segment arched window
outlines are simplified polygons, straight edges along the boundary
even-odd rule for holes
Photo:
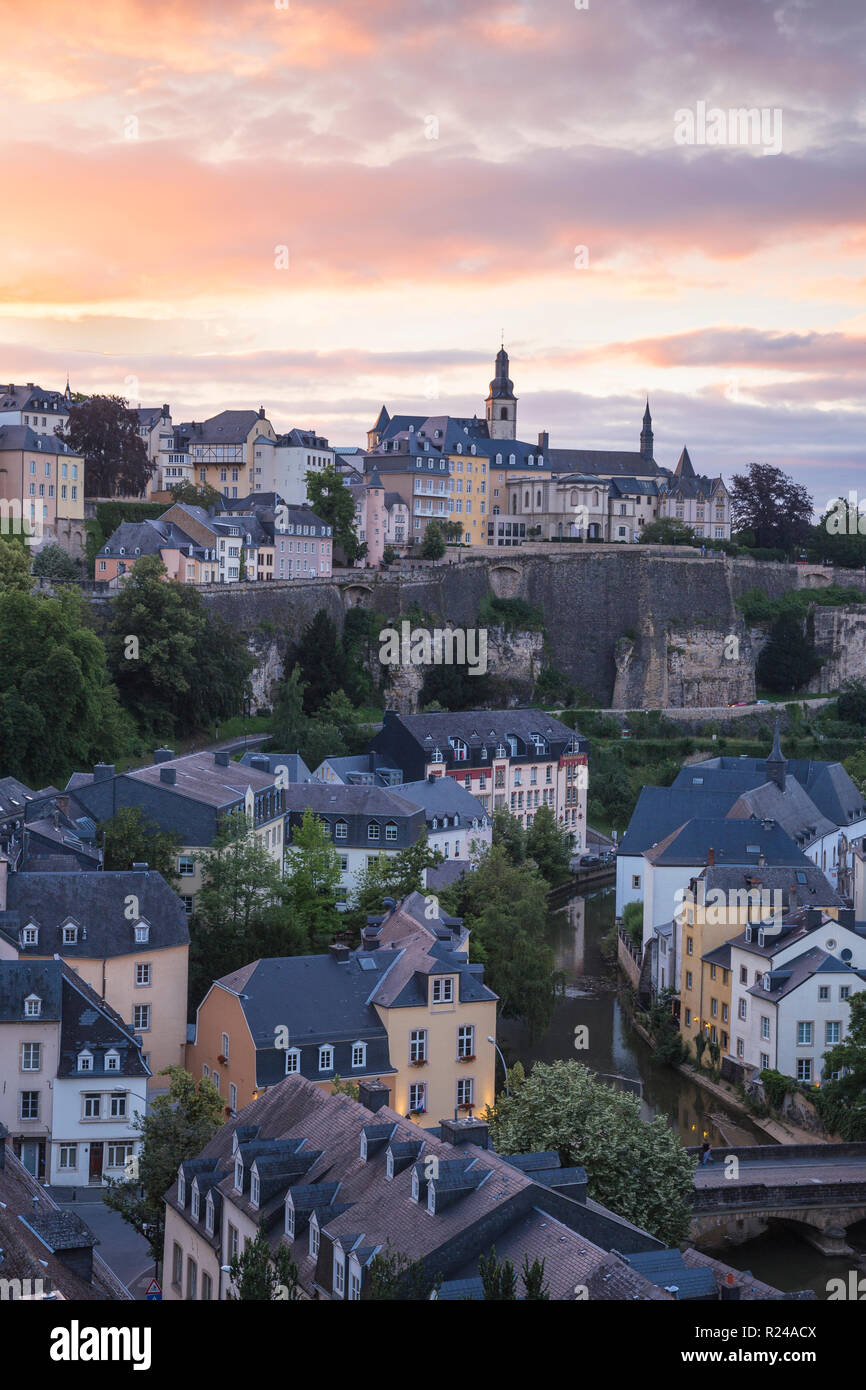
[[[511,465],[515,464],[516,460],[516,456],[512,453],[509,456],[509,464]]]
[[[500,407],[500,420],[507,420],[508,416],[507,407]]]
[[[577,490],[573,489],[570,496],[570,502],[572,506],[579,505],[579,494]]]
[[[541,508],[542,502],[542,494],[540,490],[537,490],[536,497],[536,505]]]
[[[597,490],[593,494],[593,505],[597,507],[599,504],[599,494]]]
[[[497,452],[495,460],[497,466],[502,466],[503,456]]]

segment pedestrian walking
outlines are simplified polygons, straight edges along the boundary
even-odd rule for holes
[[[704,1141],[702,1148],[700,1157],[701,1165],[705,1166],[713,1161],[711,1154],[711,1147],[708,1141]]]

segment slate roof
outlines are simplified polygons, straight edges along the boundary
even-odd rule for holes
[[[181,900],[156,871],[68,871],[51,873],[21,872],[8,875],[6,911],[0,912],[0,935],[20,950],[22,957],[57,952],[70,959],[112,957],[189,945],[189,923]],[[148,942],[135,942],[134,923],[125,914],[130,894],[138,899],[140,915],[150,926]],[[31,921],[40,928],[36,946],[18,945],[20,929]],[[75,943],[63,943],[61,926],[71,920],[86,931]]]
[[[125,772],[122,777],[155,786],[176,796],[189,798],[217,808],[234,805],[250,786],[254,792],[273,789],[274,775],[229,760],[227,766],[216,763],[213,752],[202,751]],[[175,768],[177,776],[176,784],[168,785],[161,780],[161,768]]]
[[[283,789],[286,811],[297,812],[309,809],[321,814],[338,816],[347,814],[389,818],[418,816],[419,807],[402,795],[404,784],[400,784],[399,794],[389,788],[365,784],[358,785],[335,783],[322,783],[312,780],[304,783],[290,783]]]
[[[55,961],[25,962],[14,960],[1,960],[0,965],[0,1023],[23,1023],[26,1017],[24,1003],[28,996],[35,995],[42,1001],[39,1022],[58,1022],[61,1017],[62,996],[60,963]]]
[[[660,476],[662,471],[653,459],[648,459],[638,451],[551,448],[546,456],[554,472],[580,473],[587,475],[634,478]]]
[[[475,710],[448,712],[433,712],[414,715],[401,715],[398,720],[420,745],[425,745],[429,733],[431,743],[444,740],[445,748],[449,736],[460,737],[469,744],[483,744],[512,735],[525,742],[533,731],[553,740],[568,742],[580,734],[544,711],[533,709],[512,709],[508,710]]]
[[[13,451],[41,452],[47,454],[80,459],[81,455],[77,454],[57,436],[37,433],[28,425],[0,425],[0,452]]]
[[[799,844],[811,843],[815,840],[832,833],[836,827],[817,807],[799,782],[789,774],[785,780],[785,792],[774,782],[768,782],[743,794],[731,808],[729,817],[734,818],[754,816],[760,819],[774,819]]]
[[[73,1249],[87,1249],[99,1243],[93,1233],[75,1212],[59,1208],[49,1193],[28,1171],[7,1144],[4,1167],[0,1169],[0,1277],[49,1281],[49,1291],[57,1291],[66,1300],[106,1301],[120,1298],[119,1281],[104,1280],[105,1267],[97,1261],[91,1282],[63,1263],[58,1252]]]
[[[866,981],[866,971],[855,971],[843,961],[820,947],[815,946],[798,956],[787,960],[769,970],[770,990],[764,990],[762,979],[746,991],[760,999],[775,1003],[793,992],[817,974],[840,974],[861,982]]]
[[[709,849],[714,849],[716,865],[757,865],[762,856],[771,864],[795,865],[800,868],[814,867],[785,831],[779,825],[765,826],[761,821],[737,819],[705,819],[695,818],[687,822],[658,843],[644,852],[644,857],[656,866],[706,864]]]
[[[471,828],[472,820],[477,820],[479,827],[484,813],[477,798],[453,777],[433,777],[400,784],[400,796],[423,808],[428,827],[436,817],[441,824],[442,817],[446,815],[450,818],[456,815],[460,815],[460,828]]]
[[[256,410],[225,410],[202,422],[185,422],[175,426],[176,432],[187,436],[196,443],[244,443],[260,416]]]
[[[827,924],[825,919],[811,925],[807,913],[800,911],[785,917],[781,925],[781,930],[764,936],[764,945],[759,944],[757,931],[753,929],[751,942],[747,940],[745,930],[730,940],[729,946],[741,948],[756,955],[770,958],[800,941],[806,941],[819,926]],[[843,922],[833,921],[834,930],[840,935],[844,932],[850,932],[855,939],[861,935],[853,928],[846,927]]]
[[[784,906],[805,905],[817,907],[843,907],[845,902],[830,884],[823,871],[806,859],[805,863],[783,864],[767,864],[746,870],[741,866],[718,864],[707,867],[700,876],[706,884],[707,892],[718,890],[728,893],[733,890],[746,888],[759,883],[762,892],[781,892]]]
[[[276,1028],[283,1026],[289,1029],[289,1047],[301,1049],[301,1074],[320,1081],[330,1076],[379,1075],[395,1072],[389,1057],[387,1032],[370,1000],[373,992],[395,961],[395,952],[382,950],[363,953],[368,964],[363,969],[356,954],[340,964],[329,954],[260,959],[218,980],[215,985],[237,994],[256,1050],[257,1085],[271,1085],[285,1077],[285,1051],[274,1046]],[[334,1045],[334,1065],[328,1073],[319,1071],[317,1050],[320,1043]],[[351,1044],[357,1041],[367,1043],[367,1065],[361,1072],[351,1066]]]
[[[343,1251],[354,1249],[363,1263],[388,1244],[412,1259],[425,1259],[428,1270],[456,1278],[490,1247],[508,1242],[512,1230],[545,1256],[548,1282],[572,1299],[575,1278],[569,1277],[576,1259],[585,1258],[590,1269],[591,1246],[605,1255],[603,1247],[630,1250],[656,1248],[661,1243],[596,1204],[581,1204],[537,1183],[491,1151],[468,1144],[455,1147],[414,1126],[386,1106],[374,1113],[341,1095],[327,1095],[320,1087],[302,1079],[288,1078],[267,1091],[218,1132],[202,1154],[229,1163],[232,1152],[232,1134],[239,1125],[256,1126],[259,1138],[304,1137],[306,1147],[320,1154],[299,1185],[307,1189],[324,1179],[330,1184],[339,1181],[339,1190],[324,1193],[329,1204],[320,1215],[321,1240],[318,1258],[310,1256],[306,1224],[293,1242],[283,1234],[283,1201],[276,1194],[262,1211],[250,1207],[247,1184],[242,1195],[234,1191],[234,1175],[229,1171],[219,1184],[225,1202],[257,1221],[263,1214],[272,1249],[279,1243],[288,1244],[306,1291],[316,1285],[332,1293],[333,1248],[338,1241]],[[365,1162],[361,1157],[361,1136],[367,1125],[393,1124],[395,1146],[409,1144],[425,1158],[434,1156],[442,1167],[452,1164],[473,1173],[473,1185],[457,1200],[430,1215],[426,1203],[412,1200],[413,1165],[402,1166],[390,1182],[385,1176],[387,1151],[380,1149]],[[613,1279],[599,1280],[596,1297],[617,1296]],[[638,1277],[625,1277],[630,1297],[642,1295]],[[177,1184],[166,1195],[167,1204],[177,1209]],[[559,1223],[554,1241],[548,1228],[553,1221]],[[523,1263],[515,1243],[516,1264]]]
[[[654,1284],[668,1292],[677,1300],[715,1301],[718,1295],[715,1277],[712,1269],[708,1267],[687,1267],[680,1249],[668,1249],[663,1251],[638,1252],[625,1256],[629,1265]]]
[[[313,781],[313,776],[299,753],[264,753],[248,748],[238,761],[242,765],[268,771],[271,776],[276,776],[276,768],[285,768],[289,783]],[[266,768],[261,767],[263,762],[267,764]]]
[[[845,826],[866,813],[863,797],[842,765],[837,762],[819,762],[803,759],[787,759],[786,773],[797,780],[821,812],[836,826]],[[722,756],[683,767],[673,783],[674,788],[694,785],[694,777],[703,777],[704,788],[735,791],[732,802],[739,796],[771,780],[767,768],[768,759],[740,758]]]
[[[119,1015],[86,984],[78,975],[62,962],[52,962],[62,971],[62,1013],[57,1078],[83,1076],[78,1067],[78,1056],[83,1051],[91,1051],[93,1058],[92,1067],[85,1075],[103,1079],[113,1077],[147,1077],[152,1074],[144,1061],[131,1029],[125,1025]],[[109,1071],[106,1066],[106,1053],[110,1050],[119,1053],[119,1069]]]
[[[426,885],[429,892],[440,892],[457,882],[464,874],[472,870],[471,861],[467,860],[448,858],[438,865],[427,870]]]

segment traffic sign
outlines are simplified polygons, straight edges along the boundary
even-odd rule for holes
[[[147,1287],[144,1298],[148,1301],[162,1301],[162,1292],[159,1284],[156,1279],[152,1279]]]

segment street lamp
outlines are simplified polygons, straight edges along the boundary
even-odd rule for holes
[[[488,1036],[487,1040],[495,1049],[503,1065],[505,1082],[505,1094],[510,1097],[510,1093],[507,1076],[508,1071],[506,1062],[502,1052],[492,1036]]]

